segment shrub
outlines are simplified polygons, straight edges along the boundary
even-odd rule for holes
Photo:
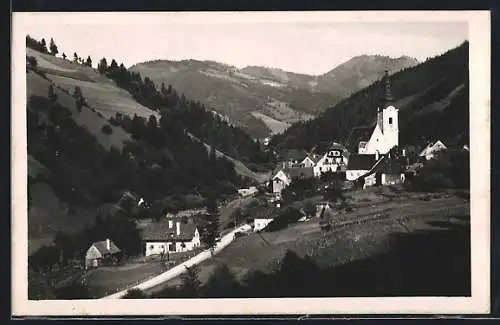
[[[265,231],[271,232],[279,230],[286,228],[289,224],[297,222],[302,216],[302,214],[299,210],[290,207],[285,210],[279,215],[270,222],[264,230]]]
[[[103,133],[109,135],[113,133],[113,131],[110,125],[106,124],[104,124],[101,130],[102,130]]]
[[[147,298],[147,297],[143,292],[142,290],[135,288],[131,289],[129,289],[125,295],[124,294],[123,299],[140,299]]]

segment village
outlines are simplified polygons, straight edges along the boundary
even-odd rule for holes
[[[285,150],[278,154],[279,159],[267,183],[239,189],[233,198],[219,203],[218,208],[220,212],[217,241],[225,240],[224,247],[240,237],[253,232],[264,232],[269,229],[282,229],[286,224],[314,219],[322,219],[321,229],[334,225],[337,213],[331,213],[335,209],[349,212],[353,209],[347,206],[342,192],[361,191],[380,186],[402,186],[409,180],[419,174],[419,170],[448,150],[469,151],[467,144],[446,144],[439,139],[435,139],[422,148],[409,147],[399,143],[398,108],[394,107],[389,80],[386,72],[384,97],[377,108],[377,118],[373,126],[362,126],[354,128],[344,144],[334,141],[322,150],[308,152],[299,149]],[[201,207],[166,212],[162,216],[146,217],[136,213],[135,224],[140,233],[142,243],[141,254],[124,258],[122,249],[116,245],[111,236],[105,236],[99,241],[92,243],[85,253],[84,261],[73,263],[73,270],[53,282],[54,286],[65,286],[79,280],[91,287],[106,287],[94,293],[97,298],[125,290],[166,272],[173,267],[181,265],[208,249],[215,249],[204,244],[202,235],[206,228],[207,208]],[[137,194],[126,193],[122,199],[128,201],[137,211],[146,211],[149,207],[147,202]],[[297,215],[282,222],[283,215],[290,214],[290,207],[296,207]],[[325,222],[327,213],[331,217]],[[315,196],[316,200],[306,200]],[[47,269],[48,273],[58,273]]]

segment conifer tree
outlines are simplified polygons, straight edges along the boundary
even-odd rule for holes
[[[54,56],[56,56],[58,54],[58,50],[57,46],[54,41],[52,37],[50,40],[50,54]]]
[[[48,51],[47,52],[47,47],[46,42],[44,38],[42,38],[40,43],[41,47],[41,52],[43,53],[47,53]]]
[[[92,67],[92,61],[90,56],[88,56],[86,61],[86,65],[90,67]]]

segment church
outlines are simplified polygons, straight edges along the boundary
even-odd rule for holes
[[[396,159],[397,152],[393,150],[399,148],[399,133],[398,116],[399,110],[394,106],[390,82],[387,71],[384,77],[384,98],[377,110],[377,116],[375,125],[371,127],[358,127],[353,129],[346,142],[346,147],[350,147],[353,153],[350,157],[346,172],[346,179],[350,181],[363,180],[364,187],[378,184],[383,185],[387,185],[400,183],[404,181],[404,174],[402,166]]]

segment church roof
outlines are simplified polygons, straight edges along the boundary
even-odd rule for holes
[[[372,134],[374,129],[374,126],[362,126],[360,127],[354,127],[348,137],[345,143],[345,147],[348,151],[352,153],[356,153],[357,151],[358,145],[360,141],[368,141]]]
[[[347,170],[369,170],[372,168],[376,161],[375,159],[375,155],[367,154],[351,154],[350,158],[348,163]]]

